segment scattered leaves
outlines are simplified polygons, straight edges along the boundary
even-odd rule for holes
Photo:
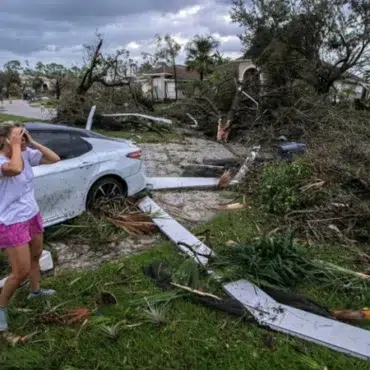
[[[40,314],[39,319],[40,322],[46,324],[52,324],[71,325],[86,320],[89,316],[89,312],[88,308],[80,307],[80,308],[65,310],[63,314],[59,314],[55,311],[51,311],[45,312]]]

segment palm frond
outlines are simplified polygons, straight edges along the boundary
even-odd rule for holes
[[[143,310],[143,319],[152,324],[156,327],[160,327],[164,325],[166,321],[167,312],[168,312],[167,306],[163,305],[156,305],[158,306],[153,305],[148,302],[147,303],[147,308]]]

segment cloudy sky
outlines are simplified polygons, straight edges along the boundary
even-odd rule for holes
[[[169,33],[183,46],[195,34],[212,34],[221,41],[220,53],[232,57],[240,56],[241,45],[236,35],[240,32],[238,26],[230,22],[229,13],[232,0],[75,0],[1,0],[0,17],[0,66],[10,59],[28,60],[31,65],[39,61],[61,63],[67,65],[80,64],[83,53],[82,45],[93,41],[96,30],[104,35],[106,52],[119,48],[127,48],[133,57],[140,57],[142,51],[153,52],[153,35]]]

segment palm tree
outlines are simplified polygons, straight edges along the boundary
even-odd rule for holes
[[[211,67],[214,65],[214,61],[213,52],[220,44],[218,40],[214,39],[211,35],[205,36],[196,35],[186,46],[186,59],[185,63],[188,69],[197,71],[200,75],[200,80],[203,81],[205,75],[211,71]]]
[[[215,54],[213,56],[215,65],[218,66],[226,64],[230,62],[232,60],[228,57],[224,57],[224,55],[222,54],[217,50]]]

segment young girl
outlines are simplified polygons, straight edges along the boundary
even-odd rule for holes
[[[6,253],[11,267],[11,274],[5,283],[0,295],[0,332],[7,331],[8,327],[7,316],[7,306],[10,298],[25,279],[30,278],[31,293],[28,298],[31,299],[36,297],[53,295],[56,291],[40,289],[40,272],[39,259],[42,253],[43,245],[43,225],[34,193],[32,166],[55,163],[60,160],[59,156],[54,152],[33,140],[22,125],[0,125],[0,249]],[[32,145],[35,149],[30,149],[27,145]]]

